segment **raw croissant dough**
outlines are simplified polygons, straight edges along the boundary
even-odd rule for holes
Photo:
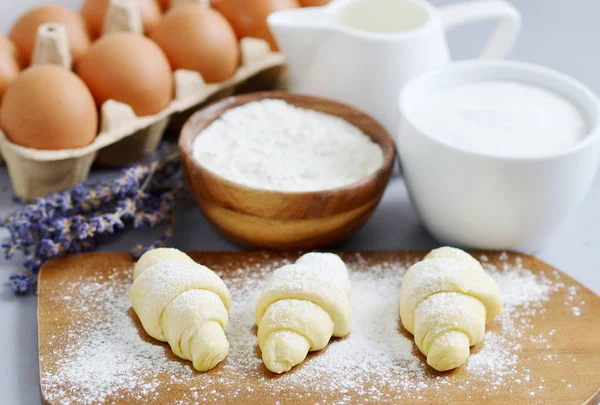
[[[336,255],[328,253],[311,253],[301,257],[295,264],[285,266],[275,271],[257,304],[255,314],[258,327],[258,340],[265,366],[272,372],[282,373],[287,371],[304,360],[309,352],[324,349],[332,336],[343,337],[349,333],[351,324],[351,304],[350,300],[351,288],[347,269],[343,261]]]
[[[485,332],[485,323],[499,314],[502,310],[502,302],[500,290],[492,279],[486,274],[478,261],[464,251],[453,248],[445,247],[431,251],[422,261],[415,264],[407,271],[402,284],[400,314],[403,325],[414,337],[416,345],[427,358],[427,363],[438,371],[446,371],[460,366],[466,361],[470,353],[470,347],[481,342]]]
[[[193,362],[194,368],[200,371],[210,370],[227,356],[229,345],[225,333],[228,322],[228,313],[231,299],[230,294],[225,284],[216,274],[206,267],[195,263],[189,256],[175,249],[157,249],[144,254],[137,263],[134,269],[134,280],[130,295],[132,306],[147,333],[155,339],[169,343],[173,352],[179,357]]]

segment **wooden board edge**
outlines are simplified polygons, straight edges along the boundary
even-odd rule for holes
[[[517,255],[524,258],[527,258],[538,263],[544,267],[550,268],[559,271],[562,276],[566,278],[573,283],[581,287],[588,293],[593,296],[600,298],[600,295],[596,293],[581,282],[573,278],[569,274],[553,265],[533,255],[529,254],[522,253],[515,251],[506,251],[507,254],[512,254]],[[478,252],[476,251],[469,251],[472,252]],[[482,252],[485,253],[490,253],[488,252]],[[497,253],[502,253],[501,251]]]
[[[586,401],[581,405],[596,405],[600,404],[600,388],[594,395]]]

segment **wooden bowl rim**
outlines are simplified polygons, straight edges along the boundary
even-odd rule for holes
[[[286,196],[309,197],[334,193],[349,193],[375,182],[392,168],[396,155],[395,145],[387,130],[376,120],[361,110],[333,100],[307,95],[278,91],[267,91],[263,92],[256,92],[228,97],[207,106],[194,113],[185,123],[181,131],[179,141],[180,152],[185,155],[187,161],[206,177],[212,180],[249,193],[260,193],[275,196]],[[336,106],[362,118],[370,123],[375,129],[369,132],[357,125],[350,123],[358,128],[382,149],[384,157],[383,164],[373,173],[356,182],[339,187],[321,190],[309,191],[284,191],[255,188],[229,180],[211,171],[195,159],[193,155],[193,143],[197,136],[213,122],[219,118],[227,111],[245,104],[266,99],[278,99],[287,101],[293,98],[302,99],[311,104],[327,104]],[[380,134],[381,140],[375,139],[371,133],[375,131]],[[194,122],[201,123],[200,128],[193,127]],[[300,108],[311,109],[308,105]]]

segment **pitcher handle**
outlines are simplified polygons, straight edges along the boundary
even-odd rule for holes
[[[447,31],[456,27],[475,22],[491,19],[500,19],[497,27],[480,55],[480,58],[491,59],[500,59],[505,57],[511,50],[516,40],[520,30],[521,22],[520,13],[515,7],[503,0],[482,0],[480,1],[450,5],[439,8],[443,24]]]

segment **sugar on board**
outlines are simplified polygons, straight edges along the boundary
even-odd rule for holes
[[[80,317],[82,324],[69,331],[65,344],[52,345],[59,359],[52,373],[42,371],[41,378],[45,398],[52,403],[90,405],[125,397],[140,402],[159,403],[165,392],[171,392],[173,403],[182,404],[235,402],[251,395],[264,395],[267,401],[275,403],[285,397],[286,401],[307,401],[306,395],[317,385],[321,397],[328,399],[327,403],[346,404],[356,402],[357,396],[361,403],[391,403],[396,395],[415,401],[432,392],[443,396],[450,389],[461,391],[467,399],[497,399],[500,392],[527,392],[533,399],[558,387],[549,385],[539,373],[520,362],[524,344],[542,349],[543,361],[553,364],[560,360],[549,350],[554,335],[566,332],[553,329],[534,332],[530,319],[544,315],[549,297],[560,292],[566,297],[565,305],[589,311],[587,303],[578,299],[577,286],[565,285],[558,273],[536,274],[524,267],[519,258],[488,262],[486,257],[480,257],[485,269],[491,274],[503,293],[505,309],[496,320],[496,327],[487,331],[483,344],[476,347],[464,368],[470,377],[458,386],[453,375],[429,376],[426,363],[416,353],[413,340],[398,331],[398,312],[400,285],[409,263],[402,260],[389,260],[375,265],[357,254],[349,268],[353,290],[352,303],[354,311],[352,330],[347,338],[333,341],[320,355],[313,356],[292,372],[276,378],[265,376],[261,359],[257,354],[254,311],[256,303],[272,271],[289,262],[269,259],[268,264],[248,262],[239,268],[233,267],[223,273],[233,298],[227,335],[231,345],[228,358],[216,371],[207,374],[194,372],[190,365],[168,357],[162,344],[146,339],[129,314],[130,269],[99,272],[92,278],[68,283],[63,290],[66,294],[53,297],[75,317]],[[567,390],[572,382],[566,373],[560,387]],[[42,365],[51,359],[41,358]]]

